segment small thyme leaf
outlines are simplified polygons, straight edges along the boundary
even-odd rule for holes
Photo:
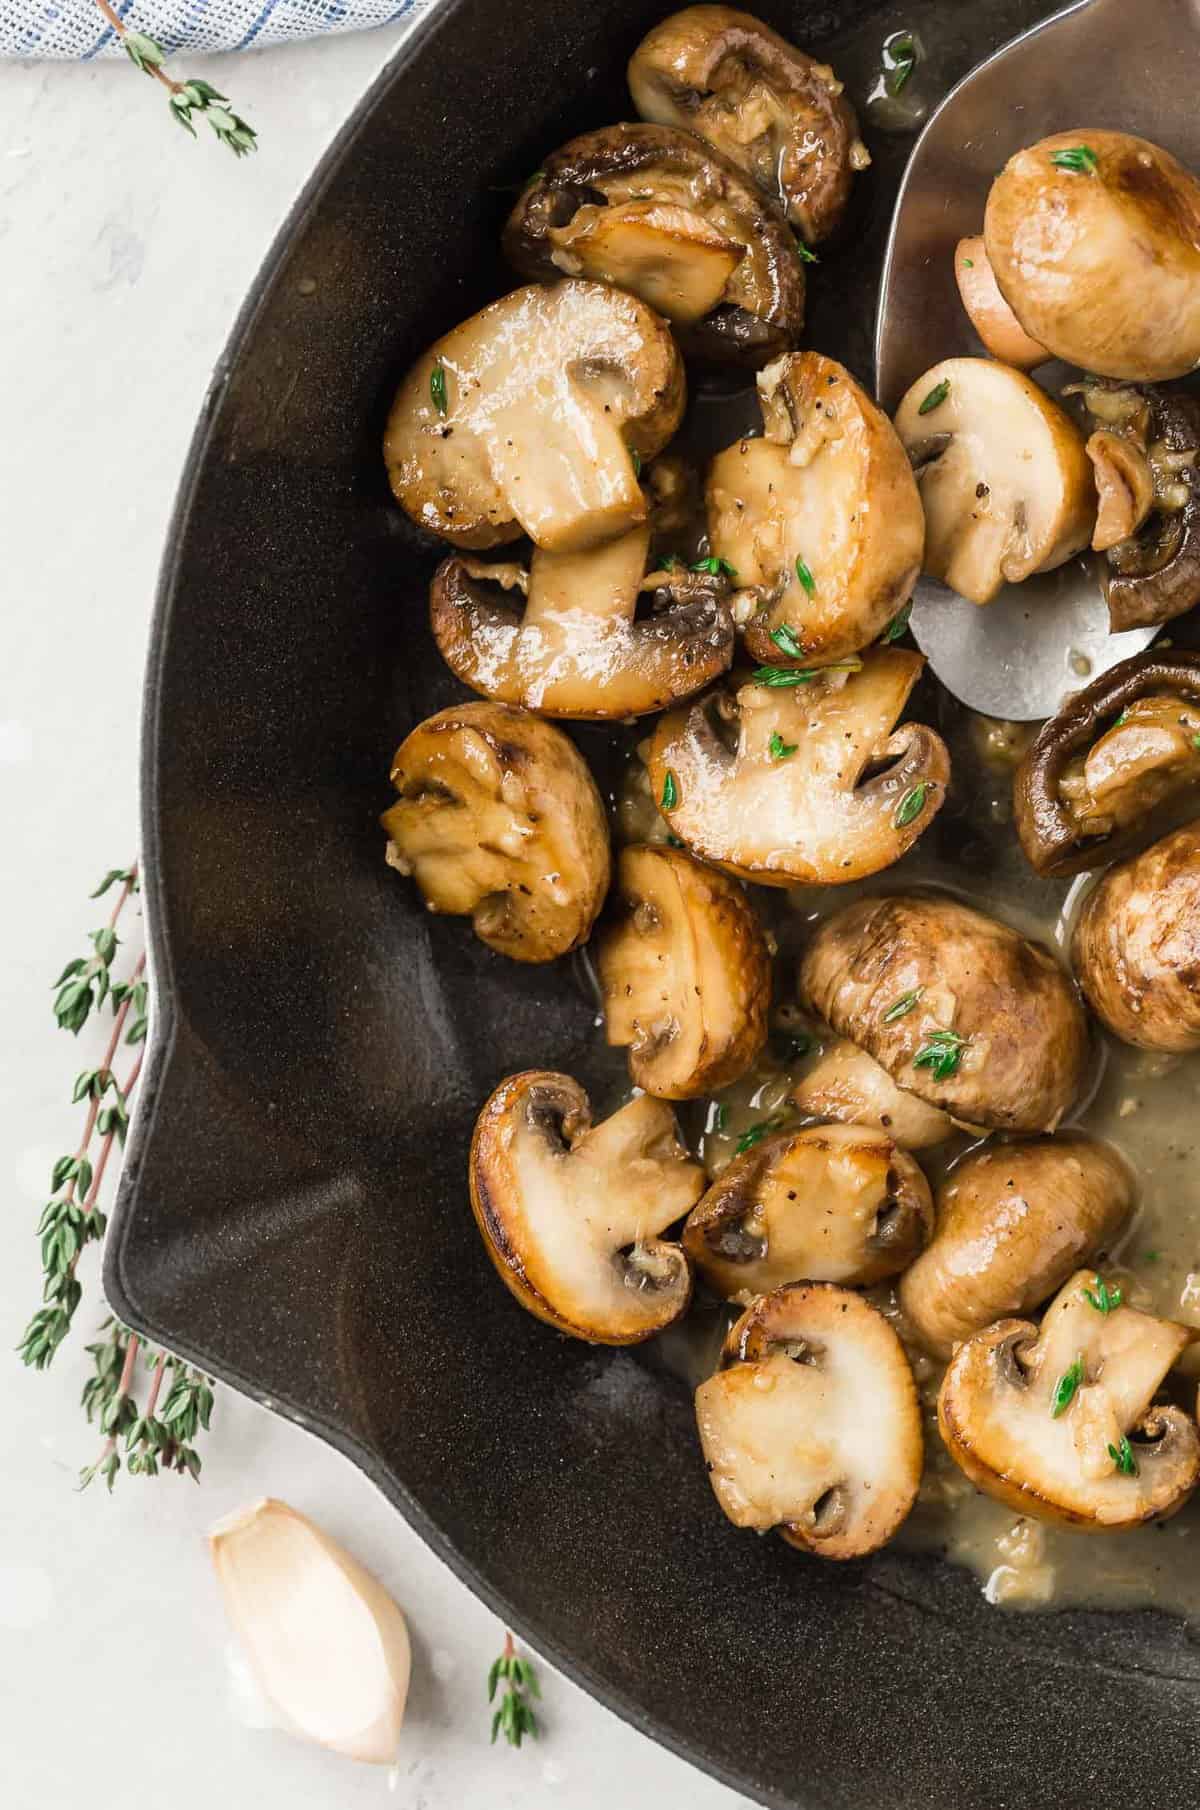
[[[817,255],[811,250],[803,239],[796,235],[796,248],[801,261],[807,264],[815,264],[820,261]]]
[[[892,618],[880,639],[882,644],[889,644],[899,639],[907,630],[911,616],[913,606],[911,598]]]
[[[862,661],[856,658],[819,667],[801,668],[784,668],[766,665],[755,668],[752,674],[753,682],[771,688],[788,688],[808,683],[824,673],[842,671],[854,673],[862,669]]]
[[[1079,174],[1093,174],[1099,170],[1099,160],[1094,150],[1085,144],[1074,147],[1061,149],[1051,154],[1050,162],[1057,167]]]
[[[1058,1379],[1051,1398],[1050,1413],[1052,1418],[1058,1418],[1066,1411],[1082,1383],[1084,1375],[1084,1366],[1082,1353],[1076,1359]]]
[[[1200,751],[1200,733],[1191,737],[1191,744],[1194,750]]]
[[[969,269],[974,268],[974,261],[968,257],[963,258],[963,267]]]
[[[735,569],[730,562],[721,557],[715,556],[708,556],[693,564],[690,569],[694,572],[717,576],[725,575],[731,579],[736,578],[737,574]]]
[[[1122,1435],[1117,1446],[1108,1443],[1107,1451],[1117,1470],[1122,1475],[1133,1476],[1138,1474],[1138,1467],[1128,1436]]]
[[[661,796],[661,810],[666,811],[672,811],[677,807],[679,799],[678,783],[674,772],[668,768],[665,776]]]
[[[1143,1254],[1143,1261],[1150,1263],[1158,1263],[1161,1259],[1161,1252],[1157,1250],[1146,1250]]]
[[[949,378],[944,378],[929,390],[919,405],[918,414],[924,416],[940,407],[944,402],[949,394],[951,385]]]
[[[430,379],[430,395],[437,412],[444,416],[448,411],[447,385],[445,367],[438,361],[433,368]]]
[[[1121,711],[1114,721],[1113,728],[1123,726],[1129,719],[1129,710],[1126,708]]]
[[[944,1081],[957,1072],[960,1066],[962,1051],[970,1041],[952,1030],[936,1028],[926,1033],[924,1043],[913,1060],[913,1068],[928,1068],[936,1081]]]
[[[773,731],[769,743],[769,753],[772,760],[777,761],[789,758],[797,751],[798,744],[790,744],[785,742],[778,731]]]
[[[893,821],[896,828],[903,829],[912,823],[921,814],[929,789],[927,782],[920,782],[905,793],[894,812]]]
[[[512,1634],[507,1632],[503,1652],[489,1670],[487,1681],[487,1696],[489,1704],[493,1701],[499,1681],[503,1680],[506,1687],[491,1721],[491,1741],[494,1745],[501,1732],[509,1744],[519,1749],[525,1736],[536,1738],[538,1731],[535,1715],[524,1693],[540,1699],[540,1689],[532,1663],[516,1654]]]
[[[786,1122],[786,1114],[775,1114],[750,1126],[739,1138],[735,1147],[735,1154],[739,1155],[750,1149],[770,1133],[781,1128]]]
[[[1096,1311],[1106,1316],[1121,1305],[1123,1294],[1121,1286],[1110,1287],[1098,1274],[1094,1276],[1094,1288],[1082,1288],[1081,1295]]]
[[[895,97],[901,93],[911,77],[917,61],[916,45],[910,33],[905,33],[893,39],[885,48],[885,55],[890,65],[886,77],[886,86],[889,94]]]
[[[642,468],[641,454],[634,448],[631,452],[631,457],[635,478],[640,479]]]
[[[802,557],[798,555],[795,561],[795,569],[797,578],[809,596],[814,595],[816,587],[812,572]]]
[[[886,1024],[896,1022],[909,1014],[914,1008],[923,994],[924,986],[920,986],[899,996],[883,1015],[882,1022]]]
[[[148,74],[165,62],[165,54],[159,44],[147,35],[139,32],[129,31],[123,36],[123,42],[126,53],[138,69]]]
[[[782,624],[771,632],[770,638],[787,657],[800,659],[804,657],[805,649],[803,642],[789,625]]]

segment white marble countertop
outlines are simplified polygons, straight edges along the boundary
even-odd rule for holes
[[[142,667],[156,571],[173,494],[204,387],[243,295],[298,186],[399,35],[387,30],[234,59],[189,59],[186,71],[227,88],[261,133],[261,154],[244,163],[173,128],[159,94],[124,64],[0,66],[0,532],[5,653],[0,666],[0,815],[6,848],[0,910],[5,1211],[0,1216],[0,1346],[8,1351],[38,1300],[39,1270],[33,1232],[53,1160],[76,1140],[79,1116],[69,1097],[76,1070],[98,1059],[99,1036],[88,1026],[75,1044],[52,1026],[49,983],[101,917],[85,895],[109,867],[129,860],[137,844],[137,737]],[[503,1632],[350,1464],[309,1436],[221,1390],[200,1487],[172,1476],[75,1491],[76,1472],[98,1449],[77,1405],[99,1309],[94,1250],[74,1334],[45,1376],[0,1357],[0,1654],[4,1803],[14,1809],[209,1810],[211,1804],[414,1810],[640,1809],[685,1797],[691,1810],[732,1810],[744,1801],[645,1740],[564,1681],[544,1673],[544,1740],[519,1752],[490,1748],[482,1683]],[[394,1772],[354,1765],[247,1723],[232,1687],[228,1639],[202,1536],[218,1515],[263,1493],[282,1496],[320,1521],[379,1576],[408,1612],[416,1656],[410,1707]]]

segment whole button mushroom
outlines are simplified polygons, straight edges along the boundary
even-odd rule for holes
[[[554,717],[601,720],[646,714],[688,697],[720,676],[731,664],[735,639],[723,573],[694,572],[677,563],[667,570],[649,562],[651,528],[645,524],[604,545],[579,552],[534,551],[527,569],[512,561],[493,567],[463,556],[448,557],[436,570],[430,592],[431,626],[440,651],[458,678],[478,692]],[[649,595],[654,613],[637,616],[638,605]],[[507,600],[512,593],[525,598],[523,611]]]
[[[625,848],[619,857],[614,895],[594,951],[608,1043],[629,1048],[629,1071],[634,1084],[655,1096],[670,1099],[692,1099],[736,1080],[754,1063],[766,1042],[771,980],[770,958],[763,930],[740,884],[671,846],[649,844]]]
[[[539,547],[571,552],[615,537],[646,519],[647,505],[634,464],[656,456],[676,431],[686,402],[681,358],[666,322],[634,297],[605,285],[569,279],[550,286],[530,285],[501,298],[441,338],[417,361],[397,393],[385,431],[384,454],[394,495],[414,521],[463,549],[487,548],[527,534]]]
[[[688,1211],[704,1188],[704,1173],[682,1144],[673,1112],[665,1103],[640,1095],[600,1124],[593,1125],[587,1095],[571,1077],[547,1071],[527,1071],[504,1080],[485,1104],[477,1122],[470,1153],[470,1195],[476,1221],[496,1271],[523,1307],[561,1332],[589,1342],[616,1345],[634,1344],[655,1335],[683,1314],[691,1297],[691,1270],[679,1245],[662,1240],[661,1233]]]
[[[989,355],[1003,364],[1022,370],[1032,370],[1051,357],[1046,348],[1026,334],[1002,295],[989,261],[982,235],[960,239],[955,249],[954,260],[955,276],[965,311]]]
[[[1073,937],[1071,954],[1075,973],[1093,1011],[1113,1034],[1138,1048],[1182,1054],[1200,1049],[1200,824],[1198,820],[1159,840],[1141,854],[1109,870],[1084,902]]]
[[[846,1039],[830,1037],[817,1060],[796,1083],[789,1098],[800,1111],[818,1119],[877,1128],[889,1133],[903,1149],[911,1151],[939,1145],[952,1135],[955,1124],[948,1114],[898,1086],[884,1068],[862,1049]]]
[[[697,5],[672,15],[654,28],[636,49],[628,69],[629,88],[641,117],[686,129],[709,141],[755,180],[764,194],[779,202],[798,233],[811,245],[828,236],[845,212],[854,175],[871,161],[859,135],[856,116],[831,68],[806,55],[752,15],[721,5]]]
[[[1126,1307],[1092,1271],[1081,1270],[1068,1280],[1038,1326],[1024,1320],[1006,1318],[960,1345],[945,1374],[938,1400],[939,1429],[950,1455],[973,1484],[1018,1512],[1087,1532],[1115,1532],[1167,1517],[1181,1507],[1200,1481],[1200,1430],[1188,1413],[1153,1401],[1165,1377],[1195,1335],[1192,1329]]]
[[[1096,492],[1082,434],[1069,416],[1020,371],[987,359],[948,358],[927,370],[905,394],[895,416],[895,427],[914,466],[925,518],[924,571],[968,600],[984,606],[1005,585],[1057,567],[1089,545],[1096,517]]]
[[[900,1086],[960,1120],[983,1127],[1032,1132],[1053,1130],[1082,1090],[1089,1049],[1085,1015],[1069,979],[1050,954],[1005,925],[947,897],[931,893],[860,899],[828,917],[815,931],[802,957],[799,979],[801,1000],[840,1034],[868,1052]]]
[[[903,1523],[916,1497],[923,1460],[921,1417],[913,1376],[900,1341],[888,1321],[860,1295],[828,1283],[798,1281],[759,1298],[747,1308],[728,1334],[719,1371],[697,1388],[695,1402],[701,1443],[715,1497],[733,1525],[762,1532],[776,1528],[789,1544],[826,1558],[840,1560],[864,1556],[886,1543]]]
[[[1022,758],[1014,778],[1014,818],[1023,851],[1037,874],[1058,877],[1096,868],[1147,841],[1161,824],[1161,809],[1200,783],[1200,653],[1152,650],[1117,664],[1076,694],[1044,724]]]
[[[1108,1146],[1077,1135],[1060,1134],[1054,1138],[988,1146],[962,1159],[937,1192],[937,1234],[899,1282],[900,1303],[924,1346],[947,1358],[957,1343],[1002,1317],[1027,1313],[1049,1298],[1078,1266],[1108,1248],[1127,1221],[1133,1205],[1132,1178],[1122,1159]]]
[[[831,660],[854,653],[876,640],[910,596],[921,568],[925,531],[921,502],[908,457],[890,422],[841,364],[812,351],[779,359],[760,373],[756,384],[765,427],[762,437],[740,439],[713,458],[705,490],[711,552],[729,564],[739,590],[734,606],[750,655],[769,664],[804,659]]]
[[[987,253],[1000,289],[1024,331],[1063,361],[1112,377],[1151,380],[1183,376],[1200,362],[1200,184],[1173,156],[1150,141],[1122,132],[1088,126],[1054,134],[1016,153],[993,182],[987,203],[984,231]]]
[[[891,647],[875,649],[840,668],[761,668],[747,685],[711,693],[660,719],[647,757],[653,796],[673,831],[698,855],[760,885],[835,884],[865,877],[889,866],[911,847],[941,808],[949,775],[949,757],[939,736],[924,724],[895,724],[924,665],[920,655]]]
[[[703,362],[756,368],[795,344],[804,322],[805,270],[791,229],[735,163],[689,131],[652,123],[625,123],[586,133],[553,152],[521,195],[505,227],[503,245],[508,260],[525,278],[546,281],[568,274],[613,284],[638,296],[670,321],[686,354]]]
[[[380,820],[388,836],[387,861],[399,871],[414,878],[430,911],[471,916],[476,935],[497,952],[526,963],[551,961],[585,941],[603,902],[610,871],[608,828],[603,805],[584,759],[561,731],[517,708],[479,702],[450,707],[419,724],[398,748],[390,776],[400,797]]]
[[[882,1131],[841,1125],[829,1125],[771,1135],[733,1159],[691,1212],[682,1237],[685,1251],[716,1293],[742,1300],[799,1278],[866,1286],[898,1273],[922,1250],[933,1230],[933,1207],[928,1184],[917,1162]]]

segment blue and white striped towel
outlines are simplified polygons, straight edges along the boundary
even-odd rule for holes
[[[339,31],[347,31],[388,24],[404,19],[413,24],[434,0],[110,0],[122,21],[156,39],[170,56],[181,50],[208,52],[248,49]],[[91,0],[0,0],[0,57],[89,59],[121,53],[118,37]]]

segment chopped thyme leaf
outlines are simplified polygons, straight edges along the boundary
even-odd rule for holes
[[[962,1050],[970,1041],[952,1030],[936,1028],[926,1034],[925,1041],[913,1060],[913,1068],[928,1068],[936,1081],[943,1081],[954,1075],[960,1067]]]
[[[880,639],[882,644],[889,644],[900,638],[908,628],[913,606],[911,598],[892,618]]]
[[[1058,1379],[1051,1399],[1050,1412],[1052,1418],[1058,1418],[1066,1411],[1083,1381],[1085,1369],[1081,1353],[1073,1363]]]
[[[974,268],[974,261],[970,258],[963,258],[963,267],[969,269]]]
[[[1128,1436],[1122,1435],[1116,1447],[1108,1443],[1107,1451],[1119,1474],[1130,1476],[1138,1475],[1138,1468]]]
[[[806,650],[803,643],[789,625],[783,624],[771,632],[770,638],[788,658],[802,659]]]
[[[786,1114],[776,1114],[751,1126],[739,1138],[735,1148],[735,1154],[740,1155],[754,1146],[764,1137],[770,1133],[781,1128],[786,1121]]]
[[[664,780],[661,798],[661,807],[663,811],[670,811],[676,809],[679,799],[678,784],[674,772],[668,769]]]
[[[945,378],[930,389],[919,405],[918,414],[924,416],[940,407],[946,399],[950,391],[950,382],[949,378]]]
[[[1091,174],[1099,170],[1099,160],[1094,150],[1085,144],[1052,152],[1050,160],[1055,166],[1076,173]]]
[[[444,366],[439,362],[434,365],[430,380],[430,393],[433,403],[439,414],[446,415],[448,408],[446,374]]]
[[[896,828],[903,829],[912,823],[920,814],[925,803],[929,788],[926,782],[920,782],[905,793],[898,805],[894,814],[893,821]]]
[[[784,668],[772,666],[762,666],[755,668],[752,674],[753,682],[771,688],[788,688],[807,683],[824,673],[842,671],[854,673],[862,669],[861,659],[855,658],[842,662],[832,663],[822,667],[794,668]]]
[[[1124,725],[1129,719],[1129,709],[1123,709],[1115,719],[1113,727],[1119,727]]]
[[[640,478],[642,470],[642,460],[640,455],[636,449],[631,450],[631,457],[635,478]]]
[[[820,261],[817,255],[808,246],[803,239],[796,235],[796,244],[798,255],[803,263],[814,264]]]
[[[798,555],[795,561],[795,569],[797,578],[809,596],[814,595],[816,587],[812,572],[802,557]]]
[[[691,570],[698,573],[704,573],[714,576],[725,575],[732,579],[737,577],[736,569],[726,559],[716,556],[710,556],[700,560],[691,566]]]
[[[797,750],[798,744],[787,744],[779,733],[775,730],[771,736],[769,744],[769,752],[771,759],[776,761],[790,758]]]
[[[1192,736],[1192,748],[1200,752],[1200,734]]]
[[[886,1024],[896,1022],[909,1014],[914,1008],[923,994],[924,986],[919,986],[898,997],[883,1015],[882,1022]]]
[[[1092,1307],[1105,1316],[1121,1305],[1123,1292],[1119,1285],[1111,1288],[1099,1275],[1094,1275],[1094,1289],[1085,1287],[1081,1292],[1083,1297]]]
[[[894,97],[901,93],[911,77],[917,61],[916,46],[911,33],[903,33],[892,40],[885,48],[885,60],[889,64],[885,80],[888,93]]]

